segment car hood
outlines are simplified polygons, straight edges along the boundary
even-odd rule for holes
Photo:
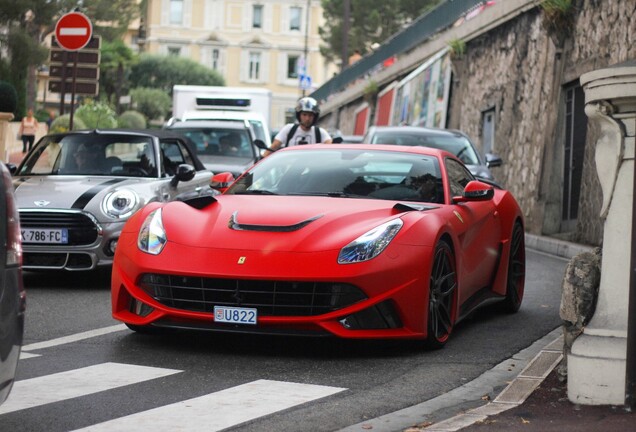
[[[17,177],[14,181],[16,199],[19,208],[66,209],[83,209],[96,198],[99,202],[103,196],[114,189],[139,184],[139,179],[116,177],[97,177],[83,176],[79,177],[63,176],[33,176],[31,177]]]
[[[339,249],[361,235],[387,221],[395,218],[412,208],[397,206],[395,201],[318,197],[297,197],[223,195],[216,197],[218,201],[199,211],[182,203],[171,203],[164,207],[162,217],[168,240],[192,247],[265,251],[284,251],[307,252]],[[191,221],[184,225],[183,220]],[[428,212],[417,212],[422,215]]]

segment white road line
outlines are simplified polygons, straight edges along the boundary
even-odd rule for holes
[[[252,382],[203,396],[119,418],[77,430],[83,432],[92,431],[140,431],[169,432],[203,430],[207,432],[218,431],[263,416],[346,390],[342,388],[265,380],[258,380]]]
[[[158,378],[182,372],[181,370],[149,367],[117,363],[105,363],[92,366],[15,382],[12,390],[8,398],[0,407],[0,414],[7,413],[87,395],[128,385]]]
[[[74,342],[118,331],[126,330],[127,328],[123,323],[111,326],[102,328],[66,336],[46,341],[25,345],[22,348],[22,352],[41,349]]]

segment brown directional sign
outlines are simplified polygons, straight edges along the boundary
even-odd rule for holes
[[[66,64],[72,66],[75,61],[76,56],[77,58],[77,63],[80,65],[89,64],[98,65],[100,61],[100,55],[99,51],[78,51],[74,52],[66,51],[59,49],[51,49],[50,58],[50,63],[58,63],[60,64],[64,63],[64,55],[66,55]]]
[[[100,49],[101,45],[101,36],[94,36],[96,35],[92,36],[88,43],[81,49],[83,50],[96,50]],[[51,41],[51,47],[54,48],[63,49],[59,44],[55,36],[52,36]]]
[[[99,80],[99,75],[100,69],[95,65],[90,66],[86,65],[76,67],[75,73],[76,79],[89,80]],[[49,77],[62,78],[63,76],[66,78],[72,78],[73,72],[73,67],[68,65],[65,71],[63,65],[54,65],[52,64],[49,69]]]
[[[75,93],[77,94],[94,96],[98,94],[98,82],[82,81],[76,81],[75,86]],[[50,80],[48,84],[49,90],[51,92],[58,93],[62,93],[62,82]],[[69,81],[65,82],[64,89],[65,93],[71,93],[73,89],[72,86],[72,81],[68,80]]]

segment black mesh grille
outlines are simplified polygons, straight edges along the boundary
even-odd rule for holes
[[[40,212],[20,211],[20,220],[21,228],[48,228],[52,229],[63,228],[68,228],[69,245],[86,245],[94,243],[97,238],[98,231],[96,225],[87,215],[80,213],[48,212]]]
[[[260,316],[310,316],[323,314],[343,308],[366,298],[363,292],[355,286],[340,283],[318,282],[300,282],[257,280],[243,280],[191,277],[172,275],[145,274],[140,277],[139,286],[157,301],[166,306],[182,310],[212,313],[214,306],[235,306],[257,308]]]

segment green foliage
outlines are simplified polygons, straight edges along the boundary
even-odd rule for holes
[[[449,52],[452,58],[462,58],[466,51],[466,44],[463,40],[459,39],[454,39],[448,42]]]
[[[17,106],[17,94],[16,90],[14,86],[8,82],[4,81],[0,81],[0,112],[9,113],[15,113]]]
[[[70,114],[66,114],[59,116],[53,120],[50,128],[49,133],[60,133],[69,131],[70,119]],[[74,114],[73,123],[73,130],[78,130],[87,129],[87,128],[83,121]]]
[[[44,109],[38,109],[34,114],[34,116],[37,120],[39,122],[44,123],[49,119],[50,115],[49,111],[48,111]]]
[[[372,45],[376,43],[382,43],[416,19],[439,4],[442,0],[396,0],[392,1],[380,0],[350,0],[350,22],[348,32],[348,53],[352,54],[357,48],[363,56],[372,50]],[[332,62],[341,58],[343,46],[344,10],[344,0],[322,0],[322,6],[324,11],[325,25],[319,29],[320,36],[325,44],[321,48],[321,53]]]
[[[147,88],[142,87],[131,90],[132,105],[148,119],[150,120],[161,119],[169,112],[171,105],[171,99],[165,91],[159,89]]]
[[[222,86],[226,84],[223,78],[217,71],[206,67],[192,60],[181,57],[173,56],[162,56],[149,54],[145,54],[139,57],[139,62],[132,66],[130,78],[130,83],[132,88],[136,88],[141,87],[159,89],[172,96],[172,86],[176,84],[191,85],[199,85]],[[154,117],[147,116],[150,120]]]
[[[132,110],[123,112],[118,119],[118,125],[120,128],[133,129],[145,129],[147,125],[146,119],[142,113]]]
[[[574,14],[575,8],[572,0],[542,0],[540,4],[544,17],[544,25],[556,46],[562,46],[566,38],[572,31],[574,24]]]
[[[129,87],[129,83],[128,78],[130,74],[130,68],[136,62],[137,58],[131,49],[121,40],[110,42],[102,41],[100,65],[100,76],[99,80],[100,86],[100,95],[105,97],[110,103],[117,107],[119,106],[119,95],[127,94]]]
[[[74,114],[75,118],[80,118],[88,129],[98,129],[116,128],[117,124],[116,113],[112,108],[103,102],[95,101],[91,99],[87,99],[80,107],[76,109]]]

